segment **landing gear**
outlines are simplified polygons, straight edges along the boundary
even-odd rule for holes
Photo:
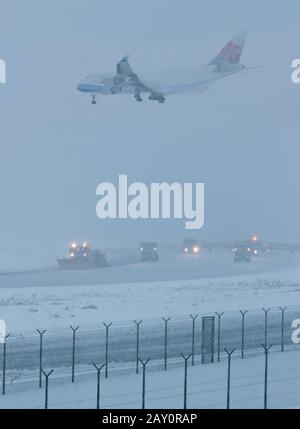
[[[97,104],[96,97],[95,95],[92,95],[92,99],[91,103],[92,105],[96,105]]]
[[[121,91],[121,88],[117,86],[112,86],[111,88],[111,92],[112,94],[116,94]]]
[[[137,102],[142,102],[143,100],[140,94],[141,93],[136,93],[134,96]]]
[[[165,97],[163,95],[155,93],[151,93],[149,96],[149,100],[156,101],[157,101],[162,104],[165,102]]]

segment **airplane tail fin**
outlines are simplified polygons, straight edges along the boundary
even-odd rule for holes
[[[247,36],[247,32],[239,32],[227,43],[225,47],[223,47],[216,57],[208,65],[216,65],[216,71],[220,72],[227,71],[235,67],[239,64],[240,60],[246,40]]]

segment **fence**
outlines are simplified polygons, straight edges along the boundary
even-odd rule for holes
[[[219,362],[226,348],[228,359],[227,408],[230,408],[230,360],[232,352],[244,359],[251,350],[258,350],[265,353],[264,407],[267,408],[268,362],[268,353],[271,345],[273,350],[284,352],[285,346],[291,344],[291,322],[300,316],[299,307],[279,307],[270,309],[252,310],[248,311],[244,309],[236,312],[224,312],[211,315],[188,315],[184,317],[165,317],[153,320],[137,320],[124,324],[107,322],[103,324],[99,322],[99,327],[91,328],[72,326],[63,331],[37,330],[37,334],[20,337],[13,335],[7,336],[2,349],[2,394],[6,395],[6,383],[12,392],[11,381],[19,376],[23,369],[37,371],[36,384],[37,388],[45,388],[45,407],[48,406],[48,392],[52,371],[46,372],[45,368],[58,369],[62,367],[70,368],[68,377],[71,383],[75,383],[76,367],[80,365],[95,365],[86,373],[97,371],[97,407],[100,407],[100,372],[103,368],[105,378],[109,377],[110,367],[115,368],[126,362],[135,362],[135,371],[138,375],[141,366],[143,379],[143,404],[145,408],[146,382],[146,367],[148,360],[162,362],[162,369],[168,370],[170,361],[179,363],[173,358],[184,357],[185,372],[184,381],[184,407],[186,407],[187,395],[187,377],[188,365],[215,361]],[[214,324],[210,328],[211,334],[204,338],[204,320],[208,320]],[[211,354],[208,360],[205,358],[207,351],[207,343]],[[67,368],[63,373],[64,378],[68,372]],[[98,367],[94,362],[101,362]]]

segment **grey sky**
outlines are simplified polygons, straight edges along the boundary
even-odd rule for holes
[[[296,1],[276,4],[272,1],[232,1],[171,0],[133,1],[55,0],[1,0],[0,31],[0,57],[6,59],[8,84],[0,86],[0,116],[1,138],[0,177],[1,204],[0,219],[1,237],[6,242],[31,240],[42,245],[50,236],[53,247],[62,248],[73,238],[85,238],[100,245],[133,243],[141,239],[180,240],[185,236],[184,221],[98,221],[95,214],[97,184],[103,181],[116,181],[118,174],[126,173],[131,181],[203,181],[206,185],[206,226],[195,236],[216,239],[242,238],[254,232],[269,240],[299,240],[299,154],[299,88],[290,81],[290,61],[300,56],[299,18],[300,4]],[[91,106],[89,98],[75,91],[76,84],[88,73],[114,70],[116,62],[125,54],[129,53],[135,70],[192,67],[207,63],[237,30],[248,29],[249,36],[242,60],[248,66],[265,66],[245,76],[217,83],[204,93],[170,97],[163,106],[151,102],[137,103],[130,97],[109,97],[101,99],[97,106]]]

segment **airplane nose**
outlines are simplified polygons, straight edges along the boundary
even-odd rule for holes
[[[79,83],[76,88],[78,91],[82,91],[82,92],[86,91],[86,89],[87,85],[85,84]]]

